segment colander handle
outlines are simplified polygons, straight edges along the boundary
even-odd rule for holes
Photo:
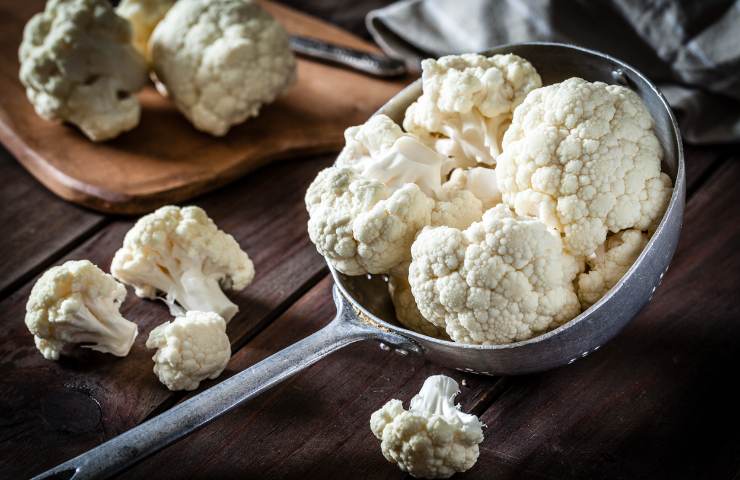
[[[39,475],[35,479],[85,479],[109,477],[182,438],[234,408],[310,366],[329,354],[345,346],[358,341],[372,339],[409,351],[417,349],[412,341],[400,335],[382,331],[359,322],[351,308],[334,287],[334,295],[337,311],[334,320],[317,332],[183,402],[152,419],[82,454]]]

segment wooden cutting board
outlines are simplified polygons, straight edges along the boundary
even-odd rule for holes
[[[195,130],[168,100],[158,95],[151,85],[138,94],[142,105],[141,121],[137,128],[105,143],[91,143],[73,126],[43,120],[35,114],[18,79],[17,51],[26,21],[45,6],[43,0],[0,0],[0,140],[38,180],[62,198],[102,212],[132,214],[147,212],[163,204],[184,201],[198,194],[214,189],[271,161],[312,153],[338,151],[343,143],[343,132],[346,127],[363,122],[389,98],[410,80],[385,81],[340,68],[302,59],[298,60],[298,81],[286,94],[273,104],[266,106],[258,117],[232,129],[227,136],[218,138]],[[364,50],[377,51],[374,46],[342,30],[314,18],[277,4],[265,3],[265,7],[292,33],[324,39],[334,43]]]

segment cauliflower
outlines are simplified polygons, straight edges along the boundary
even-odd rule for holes
[[[178,317],[172,322],[166,322],[151,331],[146,343],[147,348],[157,350],[154,356],[154,372],[162,383],[170,390],[195,390],[202,380],[216,378],[222,373],[230,358],[231,352],[230,342],[226,333],[226,323],[222,317],[215,313],[209,312],[189,311],[183,316]]]
[[[110,275],[105,273],[87,259],[78,261],[68,261],[45,272],[34,285],[26,306],[25,322],[29,330],[34,335],[35,345],[46,359],[57,360],[66,345],[77,345],[94,350],[123,357],[128,354],[138,332],[137,325],[127,320],[119,313],[119,309],[126,296],[126,288]]]
[[[454,341],[472,344],[500,344],[524,340],[557,326],[579,314],[580,307],[572,282],[582,269],[581,261],[564,252],[560,236],[537,219],[516,216],[506,205],[499,205],[485,212],[481,221],[473,224],[464,231],[448,227],[425,228],[417,237],[411,248],[412,260],[409,272],[409,283],[420,312],[430,322],[445,330]]]
[[[498,160],[496,174],[503,201],[521,215],[534,215],[563,234],[566,248],[576,255],[591,255],[605,240],[607,231],[615,232],[632,228],[647,230],[660,220],[670,198],[672,189],[670,177],[661,172],[662,149],[653,130],[653,120],[638,95],[625,87],[572,78],[560,83],[541,88],[530,93],[514,113],[513,120],[503,139],[503,153]]]
[[[388,278],[388,284],[389,292],[395,311],[398,322],[405,327],[428,336],[439,338],[448,339],[444,329],[440,328],[426,320],[420,313],[415,300],[412,294],[408,280],[409,262],[405,262],[391,269]]]
[[[271,102],[295,81],[296,73],[296,62],[291,50],[287,33],[255,0],[181,0],[174,5],[152,33],[149,44],[153,69],[180,111],[200,130],[219,136],[225,135],[230,127],[257,115],[263,105]]]
[[[469,166],[476,163],[494,165],[501,152],[501,139],[511,119],[512,112],[529,92],[541,86],[540,76],[529,62],[513,54],[488,57],[476,54],[448,55],[437,60],[427,59],[422,62],[422,96],[407,109],[403,124],[405,130],[419,136],[441,153]]]
[[[502,199],[501,193],[497,185],[495,169],[483,167],[476,167],[472,168],[457,168],[452,171],[450,178],[446,185],[459,190],[468,191],[481,202],[484,210],[487,210],[500,203]]]
[[[135,127],[139,122],[140,106],[134,94],[143,87],[147,80],[146,62],[131,45],[131,29],[127,21],[116,15],[107,0],[49,0],[44,11],[33,16],[26,25],[19,50],[20,79],[26,90],[27,97],[39,115],[48,120],[60,119],[78,126],[87,137],[94,141],[107,140]]]
[[[621,279],[640,254],[647,243],[649,237],[644,233],[637,230],[625,230],[608,237],[605,244],[599,247],[595,253],[586,259],[589,270],[579,275],[577,283],[577,289],[582,308],[587,308],[597,301]]]
[[[418,478],[448,478],[458,472],[464,472],[473,467],[479,455],[479,445],[483,440],[483,425],[475,415],[463,413],[454,403],[454,398],[459,392],[458,384],[453,379],[443,375],[436,375],[426,379],[419,394],[412,398],[409,409],[405,410],[400,400],[392,399],[371,415],[370,424],[372,432],[381,442],[382,453],[389,462],[397,464],[400,469]]]
[[[123,0],[116,9],[116,13],[120,16],[127,19],[131,23],[133,33],[132,42],[137,51],[149,61],[151,58],[148,47],[149,38],[157,25],[164,17],[168,11],[174,4],[176,0]]]
[[[238,312],[238,307],[227,298],[221,289],[242,290],[254,279],[254,268],[251,260],[232,236],[220,230],[201,208],[192,206],[188,207],[165,206],[152,213],[141,218],[126,235],[122,248],[116,252],[111,267],[112,274],[121,281],[134,287],[137,296],[147,298],[161,298],[168,304],[173,315],[180,315],[185,311],[213,312],[221,315],[227,322]]]

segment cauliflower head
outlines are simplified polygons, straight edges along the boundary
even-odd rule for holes
[[[585,309],[595,303],[618,282],[636,260],[648,242],[648,235],[638,230],[631,229],[622,231],[607,237],[605,244],[599,247],[595,253],[587,258],[588,271],[580,274],[577,281],[577,290],[581,305]]]
[[[271,102],[294,82],[296,77],[296,62],[290,47],[287,32],[254,0],[181,0],[174,5],[152,33],[149,45],[152,64],[156,75],[178,108],[198,129],[217,136],[225,135],[231,127],[259,114],[261,107]]]
[[[637,94],[625,87],[573,78],[531,92],[515,111],[511,125],[504,136],[503,149],[496,168],[497,181],[505,203],[514,208],[518,214],[535,216],[562,233],[567,250],[576,255],[590,255],[604,242],[608,231],[615,232],[632,228],[647,230],[660,220],[670,198],[672,190],[671,180],[661,169],[662,149],[654,132],[652,117]]]
[[[419,394],[412,398],[409,410],[404,409],[402,402],[396,399],[391,400],[371,415],[370,424],[372,432],[381,442],[382,453],[386,459],[414,477],[431,479],[448,478],[456,473],[469,470],[477,461],[479,454],[479,445],[483,439],[483,425],[475,415],[463,413],[454,403],[454,398],[459,392],[458,384],[453,379],[443,375],[436,375],[428,378],[424,383]]]
[[[228,321],[238,312],[238,307],[227,298],[222,289],[241,290],[251,283],[255,273],[252,261],[232,236],[220,230],[201,208],[193,206],[186,207],[164,206],[152,213],[142,217],[126,235],[122,247],[116,253],[111,264],[111,273],[119,280],[134,287],[137,295],[144,298],[161,298],[167,303],[173,315],[182,315],[184,311],[215,312]]]
[[[34,285],[26,306],[25,324],[34,336],[36,347],[46,359],[57,360],[67,345],[75,345],[122,357],[128,354],[138,333],[137,325],[127,320],[120,314],[119,309],[126,296],[126,288],[112,277],[87,260],[68,261],[45,272]]]
[[[434,201],[425,195],[416,184],[405,184],[396,190],[392,190],[379,181],[362,177],[355,169],[346,167],[329,167],[319,173],[307,190],[305,201],[309,215],[308,228],[309,236],[319,252],[338,270],[348,275],[359,275],[369,273],[385,273],[408,258],[410,246],[418,230],[422,227],[429,224]]]
[[[154,372],[162,383],[171,391],[196,389],[203,380],[217,378],[224,370],[231,356],[231,347],[226,331],[226,323],[222,317],[215,313],[209,312],[189,311],[183,316],[178,317],[173,321],[162,324],[151,331],[146,343],[147,348],[157,350],[154,356]]]
[[[46,3],[45,10],[31,18],[26,25],[19,50],[20,79],[26,90],[27,97],[39,115],[48,120],[63,120],[75,125],[93,141],[107,140],[133,128],[139,123],[140,105],[134,94],[143,87],[147,80],[146,62],[131,45],[131,28],[128,21],[118,16],[107,0],[51,0]]]
[[[405,262],[391,269],[388,278],[388,288],[398,322],[402,325],[410,329],[423,334],[437,338],[448,339],[444,329],[437,326],[426,320],[419,311],[408,281],[409,262]]]
[[[171,7],[175,4],[175,0],[122,0],[116,9],[116,13],[130,22],[132,29],[132,41],[133,45],[140,54],[150,62],[151,58],[148,47],[149,38],[157,25],[164,17]]]
[[[444,155],[458,159],[459,166],[469,166],[476,163],[494,166],[501,151],[501,141],[516,106],[521,103],[528,93],[542,85],[540,76],[529,62],[513,54],[486,56],[474,54],[444,56],[438,59],[427,59],[422,62],[422,96],[407,109],[403,124],[405,130],[419,136]]]
[[[481,221],[473,224],[464,231],[448,227],[435,227],[423,229],[411,247],[412,260],[409,271],[409,283],[420,312],[431,323],[445,329],[453,341],[473,344],[503,344],[527,339],[561,324],[577,315],[580,307],[572,282],[582,269],[581,262],[564,251],[559,234],[537,219],[517,216],[506,205],[499,205],[485,212]]]

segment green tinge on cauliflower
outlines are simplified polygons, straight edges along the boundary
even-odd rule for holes
[[[457,159],[458,167],[471,166],[476,163],[494,165],[501,152],[501,141],[514,109],[529,92],[541,86],[541,78],[531,64],[524,59],[512,54],[487,57],[476,54],[464,54],[424,60],[422,64],[422,96],[407,109],[403,124],[406,131],[417,135],[444,155]]]
[[[451,378],[441,375],[428,377],[419,393],[412,399],[408,410],[404,409],[401,400],[392,399],[371,415],[370,424],[372,432],[381,442],[382,453],[389,462],[397,464],[399,468],[415,477],[432,479],[448,478],[456,473],[466,471],[473,467],[479,456],[479,445],[483,440],[482,424],[476,416],[462,412],[454,403],[454,398],[459,392],[458,384]]]
[[[217,378],[224,370],[231,356],[231,347],[226,331],[226,324],[223,318],[215,313],[207,312],[189,311],[185,315],[160,325],[151,331],[146,343],[147,348],[157,350],[154,356],[154,372],[162,383],[171,391],[196,389],[203,380]]]
[[[137,325],[127,320],[120,314],[119,309],[126,296],[126,288],[112,277],[87,260],[68,261],[45,272],[34,285],[27,303],[25,321],[38,349],[46,359],[57,360],[67,345],[75,345],[122,357],[127,355],[138,333]]]
[[[131,45],[131,29],[128,21],[116,15],[108,0],[49,0],[43,12],[37,14],[27,23],[19,50],[20,79],[26,90],[27,97],[39,115],[48,120],[63,120],[78,126],[85,135],[94,141],[107,140],[135,127],[139,122],[140,106],[134,94],[144,86],[147,80],[146,62]]]
[[[132,29],[132,44],[141,55],[149,61],[151,57],[148,46],[150,36],[157,25],[164,17],[169,10],[174,4],[176,0],[122,0],[116,9],[116,13],[130,22]]]
[[[290,48],[288,33],[254,0],[187,0],[176,3],[152,33],[149,45],[153,67],[157,77],[179,109],[198,129],[217,136],[225,135],[231,127],[259,114],[261,107],[272,102],[296,80],[296,61]]]
[[[581,310],[572,282],[583,267],[578,260],[565,252],[559,235],[539,220],[517,216],[504,205],[498,205],[484,214],[482,220],[473,224],[464,231],[448,227],[425,228],[417,237],[411,248],[412,258],[409,274],[409,283],[420,312],[428,321],[444,329],[454,341],[472,344],[503,344],[527,339],[553,328],[576,316]]]
[[[251,260],[232,236],[220,230],[201,208],[192,206],[188,207],[165,206],[139,219],[132,229],[126,234],[122,248],[116,252],[111,267],[112,274],[121,281],[134,287],[137,295],[144,298],[162,298],[168,305],[173,315],[181,315],[185,311],[216,312],[228,322],[238,312],[238,307],[227,298],[222,289],[243,290],[254,278],[254,267]]]
[[[429,223],[434,202],[429,198],[414,184],[406,184],[394,191],[389,190],[385,185],[375,180],[362,178],[354,168],[330,167],[319,173],[307,191],[305,199],[309,215],[308,228],[309,236],[319,252],[338,270],[348,275],[359,275],[369,273],[385,273],[408,258],[410,246],[418,230]]]
[[[577,281],[577,290],[581,305],[585,309],[595,303],[618,282],[636,260],[648,242],[648,236],[643,232],[636,230],[625,230],[613,235],[608,236],[605,244],[599,247],[595,253],[587,258],[588,271],[580,274]]]
[[[438,327],[425,319],[419,311],[415,300],[412,294],[408,280],[408,274],[409,262],[405,262],[391,270],[388,276],[388,288],[398,322],[407,328],[420,333],[437,338],[448,339],[444,329]]]
[[[672,190],[670,177],[661,172],[662,149],[653,130],[653,120],[644,104],[636,93],[624,87],[572,78],[560,83],[540,88],[530,93],[514,113],[513,120],[503,139],[503,153],[498,160],[496,173],[503,200],[519,214],[535,216],[562,233],[566,247],[574,255],[590,255],[604,242],[608,231],[615,232],[626,229],[649,230],[660,220],[670,198]]]

